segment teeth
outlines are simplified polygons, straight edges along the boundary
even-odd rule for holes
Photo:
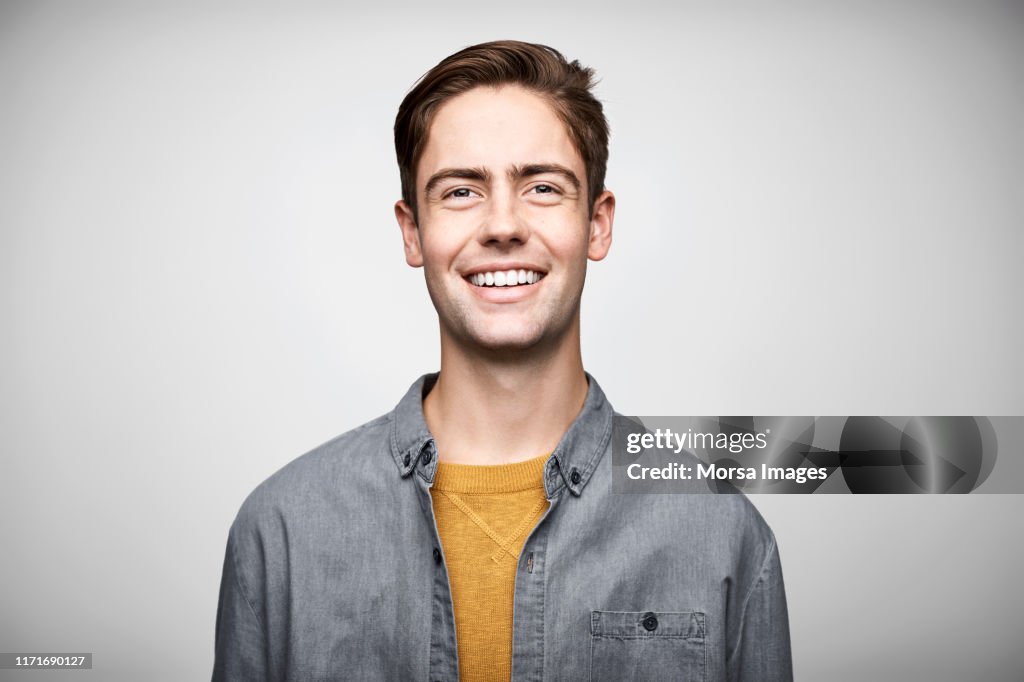
[[[538,272],[522,269],[516,270],[498,271],[481,273],[477,273],[469,277],[469,281],[476,286],[498,287],[524,285],[525,284],[533,284],[542,279],[543,274]]]

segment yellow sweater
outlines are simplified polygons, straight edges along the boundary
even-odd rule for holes
[[[452,592],[461,682],[511,680],[513,604],[516,571],[520,552],[527,537],[548,506],[543,485],[543,470],[549,454],[537,458],[505,465],[473,465],[439,462],[431,492],[436,520],[442,543]]]

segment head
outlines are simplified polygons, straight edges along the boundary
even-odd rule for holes
[[[608,157],[609,127],[601,104],[592,93],[595,82],[593,70],[581,65],[577,59],[569,63],[560,52],[548,46],[515,41],[495,41],[465,48],[444,59],[419,80],[400,105],[394,128],[395,142],[403,199],[416,216],[418,206],[416,188],[416,168],[428,139],[432,121],[439,108],[448,101],[475,88],[517,85],[545,99],[565,126],[585,166],[587,194],[591,206],[603,190]]]
[[[590,94],[593,72],[543,46],[505,41],[467,48],[442,61],[419,81],[402,103],[394,129],[404,197],[395,206],[409,265],[424,268],[427,285],[441,324],[443,354],[447,345],[492,351],[519,351],[562,343],[579,343],[579,305],[588,260],[603,259],[610,245],[614,198],[603,186],[607,154],[608,127],[599,102]]]

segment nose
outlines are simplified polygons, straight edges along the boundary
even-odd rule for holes
[[[493,197],[480,227],[479,236],[480,242],[486,245],[506,247],[524,243],[528,240],[530,233],[529,223],[518,206],[514,196],[509,192]]]

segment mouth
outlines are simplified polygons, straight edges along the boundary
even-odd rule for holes
[[[465,278],[472,285],[483,288],[502,287],[519,287],[533,285],[545,277],[546,273],[529,269],[510,269],[479,272],[465,276]]]

